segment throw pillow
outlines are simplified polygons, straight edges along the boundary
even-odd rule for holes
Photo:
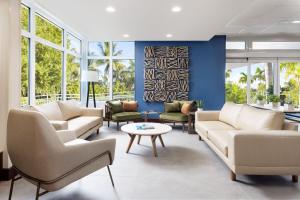
[[[122,104],[123,110],[126,112],[136,112],[138,108],[138,103],[135,101],[123,101]]]
[[[113,114],[117,113],[124,112],[121,101],[117,100],[119,101],[114,100],[116,101],[108,101],[108,103],[110,106]]]
[[[67,120],[80,116],[82,113],[82,111],[79,105],[79,103],[71,100],[72,101],[58,101],[58,104],[61,111],[62,112],[63,120],[67,121]]]
[[[191,103],[187,103],[187,102],[183,104],[181,110],[182,113],[186,115],[188,115],[190,111],[191,107]]]
[[[168,112],[166,113],[171,112],[180,112],[180,106],[178,102],[175,102],[171,103],[164,103],[165,108],[165,112]]]

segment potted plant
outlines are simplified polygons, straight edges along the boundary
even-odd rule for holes
[[[198,100],[196,101],[197,109],[198,111],[202,111],[203,109],[203,101],[202,100]]]
[[[270,95],[269,97],[269,101],[272,105],[273,108],[278,108],[279,106],[280,101],[280,97],[275,95]]]
[[[258,95],[256,96],[257,104],[257,105],[264,106],[265,102],[265,97],[262,95]]]
[[[292,105],[292,100],[293,99],[289,98],[285,101],[284,108],[286,110],[293,110],[294,108],[293,103]]]

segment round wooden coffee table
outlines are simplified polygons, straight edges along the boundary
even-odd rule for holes
[[[142,136],[149,136],[151,139],[153,149],[153,153],[156,158],[157,156],[156,144],[156,140],[158,137],[160,141],[162,146],[165,147],[163,140],[161,135],[169,132],[172,130],[171,126],[165,124],[157,123],[150,123],[146,122],[144,123],[134,123],[125,125],[121,127],[121,131],[125,132],[126,133],[130,136],[130,139],[128,147],[126,153],[128,153],[131,147],[136,136],[138,136],[138,145],[140,142],[140,140]],[[141,126],[144,124],[147,126],[152,126],[155,128],[153,129],[140,130],[136,127]]]

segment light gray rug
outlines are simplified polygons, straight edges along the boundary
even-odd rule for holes
[[[115,161],[111,169],[115,183],[115,188],[112,187],[110,181],[106,168],[96,172],[87,177],[76,182],[59,191],[50,193],[40,198],[42,200],[52,200],[56,199],[69,200],[86,200],[119,199],[189,199],[300,199],[300,184],[295,184],[291,182],[291,177],[275,176],[237,176],[238,182],[231,182],[229,170],[226,166],[209,148],[204,142],[199,141],[197,135],[190,135],[181,131],[180,125],[170,133],[163,136],[166,148],[162,148],[157,140],[158,158],[153,157],[151,143],[149,138],[142,138],[141,145],[137,145],[135,141],[129,154],[125,153],[130,138],[125,134],[117,131],[114,123],[111,128],[102,127],[99,138],[117,138],[117,144]],[[35,192],[35,187],[23,180],[16,182],[13,199],[23,200],[33,199]],[[7,199],[10,182],[0,182],[0,199]],[[97,139],[99,136],[93,135],[90,140]]]

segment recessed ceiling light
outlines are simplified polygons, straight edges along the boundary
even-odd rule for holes
[[[166,34],[167,39],[168,38],[172,38],[174,36],[171,34]]]
[[[113,7],[111,6],[107,6],[109,7],[106,7],[106,11],[110,13],[112,13],[116,11],[117,10]]]
[[[180,12],[182,10],[181,7],[177,6],[173,6],[175,7],[172,7],[172,12]]]
[[[300,22],[300,20],[295,20],[291,22],[294,24],[299,24]]]
[[[123,34],[124,39],[125,38],[129,38],[130,37],[129,34]]]

